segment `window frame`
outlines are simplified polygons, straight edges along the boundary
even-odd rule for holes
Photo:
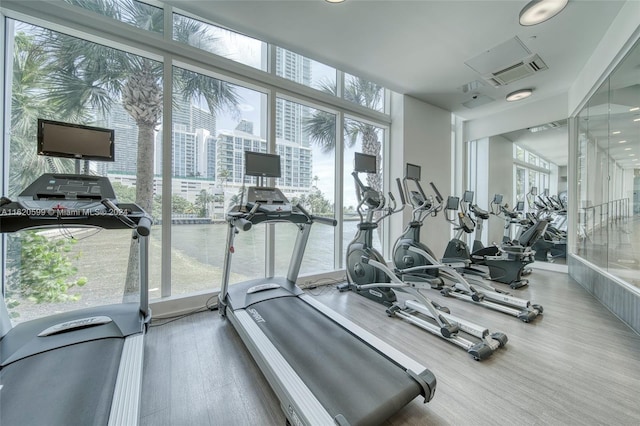
[[[1,29],[6,29],[6,19],[14,19],[152,59],[164,63],[164,93],[172,93],[172,74],[166,72],[176,65],[267,94],[267,106],[266,133],[269,153],[275,150],[275,97],[281,97],[297,103],[336,114],[335,186],[334,190],[336,219],[341,223],[340,213],[343,208],[342,158],[344,121],[346,117],[369,123],[384,130],[383,146],[384,170],[389,170],[389,147],[391,118],[389,113],[390,91],[384,87],[383,112],[355,104],[342,98],[345,72],[336,69],[337,97],[275,75],[274,67],[270,65],[263,71],[173,40],[173,12],[239,33],[169,5],[150,1],[141,1],[164,9],[164,32],[154,33],[63,2],[24,1],[6,0],[0,9]],[[171,295],[171,220],[165,220],[171,216],[171,203],[164,203],[162,207],[162,248],[161,299]],[[165,97],[162,120],[163,146],[161,154],[164,166],[171,164],[172,152],[171,135],[172,111],[170,97]],[[334,248],[335,252],[334,269],[343,267],[342,250],[342,227],[338,226],[335,233]],[[171,167],[162,167],[162,198],[170,201],[172,193]],[[267,61],[275,57],[275,46],[267,42]],[[385,227],[385,253],[389,252],[390,227]],[[7,162],[7,141],[3,141],[2,163]],[[383,188],[388,189],[389,173],[384,173]],[[8,183],[3,174],[3,191],[7,192]],[[3,238],[2,266],[4,268],[5,243]],[[7,105],[2,105],[3,121],[7,112]],[[1,36],[6,47],[5,30]],[[2,62],[6,59],[3,53]]]

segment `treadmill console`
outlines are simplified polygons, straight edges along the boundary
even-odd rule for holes
[[[289,201],[283,193],[278,188],[262,187],[250,187],[248,191],[247,209],[252,210],[257,207],[256,212],[260,212],[272,217],[280,217],[290,215],[292,211],[292,207]]]
[[[147,236],[150,230],[151,220],[147,213],[135,203],[118,203],[112,186],[108,178],[101,176],[62,174],[48,174],[41,176],[30,185],[13,201],[3,198],[0,208],[0,232],[15,232],[23,229],[65,226],[91,226],[112,229],[137,228],[140,235]]]
[[[77,211],[81,211],[85,214],[104,212],[106,208],[101,201],[106,199],[118,204],[111,184],[107,178],[102,176],[54,174],[43,174],[19,195],[17,201],[25,210],[43,211],[50,211],[58,215],[78,214]]]

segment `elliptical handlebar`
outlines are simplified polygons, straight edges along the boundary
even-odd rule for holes
[[[444,200],[444,199],[437,188],[433,182],[430,182],[430,186],[431,186],[436,195],[436,201],[437,201],[439,205],[440,203],[441,205]]]
[[[377,224],[385,218],[404,209],[406,204],[406,198],[399,179],[396,179],[401,203],[399,206],[394,196],[390,190],[388,193],[388,201],[382,192],[377,191],[371,187],[364,184],[360,179],[357,171],[353,171],[351,174],[354,178],[357,188],[356,194],[358,200],[357,211],[360,217],[361,223],[365,221],[362,209],[363,205],[366,205],[370,212],[378,211],[383,213],[374,221],[372,216],[367,216],[367,221]]]
[[[426,217],[433,214],[435,216],[441,208],[441,204],[434,202],[434,196],[426,196],[419,180],[414,178],[405,177],[403,181],[405,197],[409,197],[409,202],[413,209],[412,214],[415,221],[423,222]],[[413,181],[417,191],[410,191],[408,181]]]
[[[400,196],[401,201],[403,206],[404,206],[407,204],[405,195],[400,178],[396,178],[396,182],[398,187],[398,189]]]

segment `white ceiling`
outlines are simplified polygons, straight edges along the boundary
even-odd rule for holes
[[[566,120],[561,120],[551,123],[555,127],[551,127],[548,123],[546,126],[539,126],[540,130],[533,132],[529,129],[522,129],[503,134],[503,137],[534,153],[542,156],[548,160],[558,165],[568,165],[568,148],[567,144],[568,138],[568,129]]]
[[[360,75],[400,93],[412,96],[470,120],[497,114],[515,105],[505,101],[506,94],[521,88],[534,88],[534,96],[515,104],[520,105],[566,93],[624,3],[616,0],[572,0],[560,14],[548,21],[532,27],[521,26],[518,22],[519,11],[527,4],[527,0],[431,0],[393,1],[349,0],[340,4],[331,4],[323,0],[304,0],[288,1],[266,0],[255,1],[243,0],[228,1],[174,0],[167,3],[243,33],[273,43],[350,73]],[[488,84],[464,93],[463,86],[483,77],[464,63],[517,36],[528,51],[539,55],[549,68],[497,89]],[[471,101],[474,95],[494,99],[488,103],[471,109],[462,104]]]

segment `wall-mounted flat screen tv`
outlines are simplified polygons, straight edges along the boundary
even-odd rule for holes
[[[367,154],[359,153],[355,153],[354,162],[354,170],[357,172],[366,173],[370,173],[374,174],[378,172],[377,171],[376,156]]]
[[[464,192],[463,197],[463,202],[470,204],[473,203],[474,193],[474,191],[470,191],[468,190]]]
[[[272,177],[277,178],[281,177],[281,164],[279,155],[255,152],[251,151],[245,151],[245,175],[249,176],[266,177]]]
[[[406,166],[406,178],[418,181],[420,181],[421,177],[421,166],[413,164],[407,163]]]
[[[37,140],[37,150],[39,155],[77,159],[82,160],[115,161],[114,140],[115,130],[42,119],[38,119]]]

